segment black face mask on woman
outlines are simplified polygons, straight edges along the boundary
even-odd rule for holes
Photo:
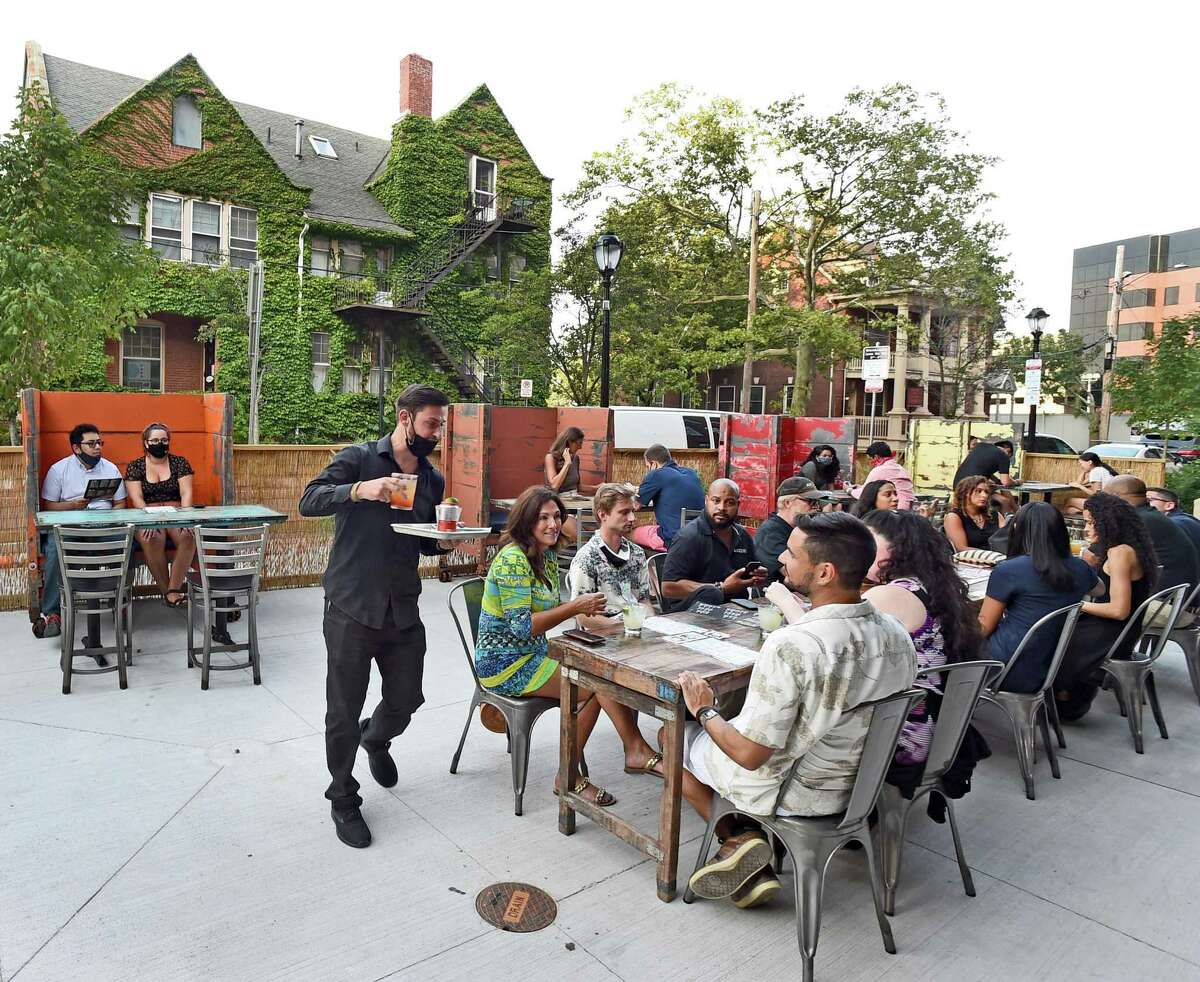
[[[169,452],[169,444],[149,444],[147,447],[149,454],[157,459],[161,459],[167,456]]]

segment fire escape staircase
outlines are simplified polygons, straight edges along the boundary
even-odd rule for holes
[[[367,315],[367,320],[383,331],[389,313],[402,315],[413,326],[434,364],[453,379],[465,399],[493,403],[496,393],[481,360],[454,335],[453,329],[426,303],[432,291],[499,231],[515,234],[533,231],[533,199],[475,195],[466,205],[464,218],[406,262],[393,267],[383,279],[379,277],[342,277],[335,286],[335,308],[345,316],[358,312]]]

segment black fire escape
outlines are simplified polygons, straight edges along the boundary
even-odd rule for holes
[[[404,263],[397,263],[386,275],[369,277],[342,277],[335,286],[335,312],[364,331],[377,335],[381,351],[383,338],[396,339],[406,332],[416,337],[434,365],[451,377],[465,401],[495,402],[496,387],[481,361],[427,302],[432,291],[496,234],[525,234],[535,230],[533,218],[534,198],[474,194],[467,202],[463,219]],[[380,388],[384,376],[380,365]]]

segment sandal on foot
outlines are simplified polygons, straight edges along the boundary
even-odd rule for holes
[[[627,764],[624,768],[625,774],[640,775],[645,774],[657,777],[661,779],[665,776],[662,772],[654,769],[657,766],[661,765],[663,758],[661,753],[653,753],[641,767],[632,767]]]
[[[181,589],[178,590],[172,589],[166,591],[163,595],[163,601],[165,606],[174,609],[179,609],[185,607],[187,603],[187,595],[185,591]],[[173,595],[177,596],[173,602],[170,598]]]
[[[607,807],[616,803],[617,799],[605,789],[591,783],[588,778],[580,777],[573,789],[573,793],[580,796],[584,796],[584,792],[590,787],[594,789],[594,795],[590,798],[584,798],[599,807]],[[559,797],[559,790],[554,788],[554,795]]]

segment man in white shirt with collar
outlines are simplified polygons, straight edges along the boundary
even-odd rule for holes
[[[126,507],[126,493],[119,468],[102,455],[103,440],[98,427],[90,423],[80,423],[71,430],[69,437],[72,454],[54,463],[47,472],[41,488],[42,509],[47,511],[100,510]],[[58,637],[61,633],[60,607],[61,578],[54,536],[48,534],[44,551],[43,584],[41,615],[32,627],[35,637]],[[98,479],[116,479],[118,483],[111,497],[86,499],[85,494],[89,482]],[[101,666],[107,663],[103,656],[95,656]]]

